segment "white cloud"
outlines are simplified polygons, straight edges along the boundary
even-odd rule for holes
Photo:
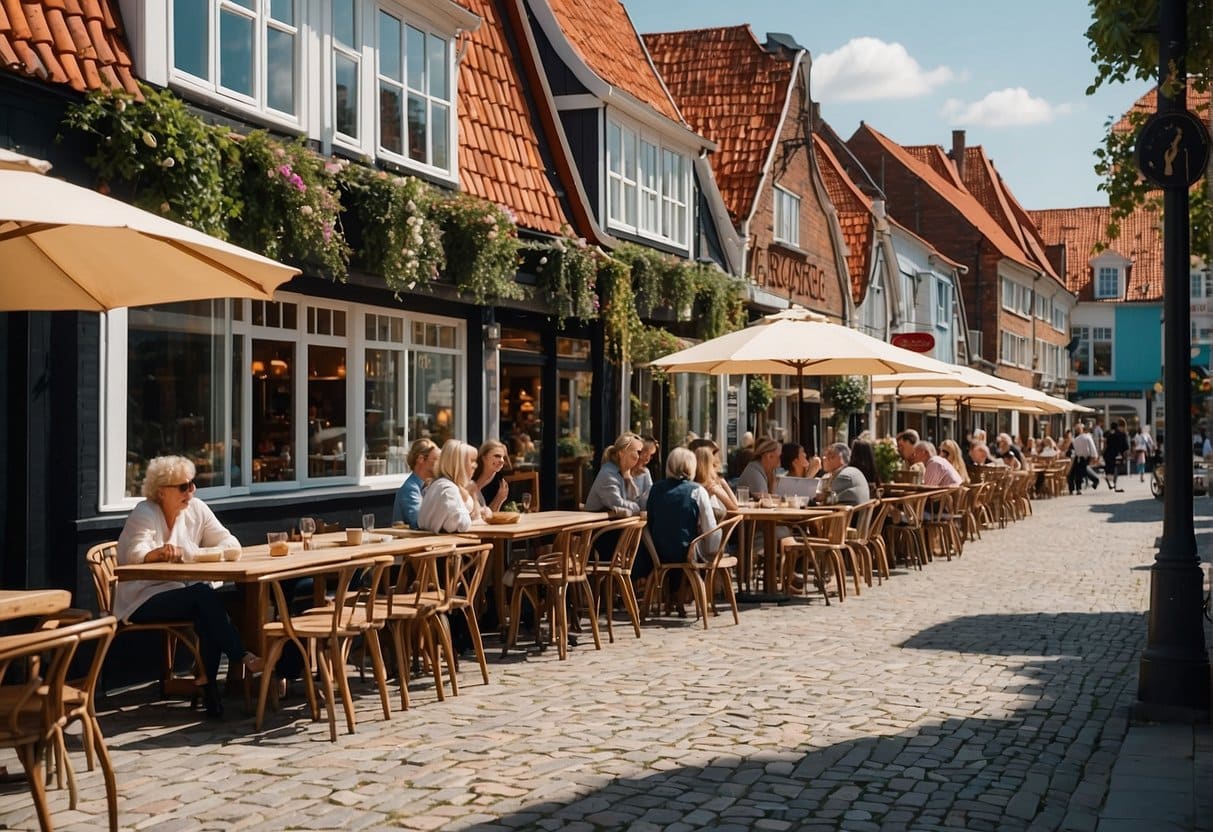
[[[936,87],[953,80],[956,75],[946,65],[925,71],[900,43],[888,43],[872,37],[854,38],[835,51],[822,55],[814,60],[812,72],[815,97],[823,101],[850,101],[915,98],[929,93]]]
[[[942,109],[942,114],[956,124],[962,126],[1004,127],[1031,125],[1051,122],[1059,116],[1068,114],[1071,110],[1070,104],[1053,105],[1043,98],[1035,98],[1023,87],[1015,87],[991,92],[980,100],[967,104],[957,99],[948,99]]]

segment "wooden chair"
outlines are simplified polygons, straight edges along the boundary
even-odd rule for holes
[[[846,540],[853,570],[861,570],[865,582],[868,587],[872,587],[875,558],[871,545],[871,528],[873,519],[884,510],[879,500],[870,500],[854,507],[851,514]]]
[[[802,591],[807,593],[810,574],[828,606],[827,574],[835,580],[837,598],[841,602],[846,598],[846,561],[852,556],[847,541],[850,517],[853,510],[852,506],[835,506],[832,513],[790,525],[795,541],[784,549],[783,586],[789,595],[794,589],[794,578],[798,571],[805,576]],[[856,593],[860,593],[860,569],[854,569],[854,582]]]
[[[175,676],[174,668],[177,644],[184,644],[193,655],[195,674],[204,666],[199,649],[197,635],[190,620],[174,620],[134,623],[117,622],[117,634],[136,632],[160,632],[163,637],[162,670],[160,689],[162,695],[173,693],[182,683],[192,686],[192,678]],[[114,571],[117,565],[117,541],[110,541],[92,546],[86,554],[86,560],[94,585],[101,617],[113,615],[113,594],[117,579]],[[199,693],[194,692],[195,704]]]
[[[929,561],[933,559],[936,552],[942,555],[950,562],[953,555],[960,556],[963,546],[957,526],[958,510],[962,497],[962,486],[955,486],[932,492],[928,497],[922,520],[924,542]]]
[[[641,637],[639,606],[631,577],[631,571],[643,536],[645,521],[639,517],[630,517],[613,521],[597,529],[591,542],[591,549],[602,535],[611,532],[619,532],[610,561],[588,560],[587,571],[593,589],[593,593],[606,617],[609,643],[613,643],[613,613],[615,600],[619,599],[631,621],[637,638]]]
[[[330,729],[330,740],[336,742],[336,717],[334,699],[334,682],[341,694],[349,734],[355,733],[355,718],[352,699],[345,667],[353,640],[361,636],[369,648],[385,721],[390,718],[386,676],[377,631],[383,628],[382,580],[394,560],[390,555],[293,570],[264,576],[259,581],[271,589],[279,619],[263,624],[263,635],[267,652],[258,701],[256,729],[261,730],[273,670],[287,642],[294,643],[305,661],[303,674],[309,706],[314,720],[320,717],[312,675],[310,647],[315,646]],[[336,576],[335,594],[331,604],[293,615],[282,583],[304,578],[318,578],[329,575]],[[354,586],[354,574],[360,570],[368,570],[370,580]]]
[[[79,632],[51,629],[0,638],[0,747],[13,748],[23,767],[41,830],[52,829],[51,818],[40,761],[45,751],[55,747],[56,735],[65,721],[61,706],[63,690],[68,667],[80,641]],[[110,815],[111,829],[116,829],[116,802]],[[16,669],[10,678],[9,668]]]
[[[541,619],[546,616],[549,620],[549,638],[556,641],[560,660],[567,659],[568,639],[568,617],[567,604],[570,576],[578,570],[575,561],[581,560],[580,573],[585,574],[584,559],[588,559],[588,551],[597,523],[588,523],[565,528],[557,536],[551,550],[528,561],[521,561],[515,565],[508,636],[502,650],[503,657],[515,646],[523,597],[529,601],[534,611],[537,643],[542,646],[544,642],[541,636]],[[595,608],[587,579],[575,584],[583,587],[590,596],[588,600],[590,610]],[[596,616],[592,621],[596,644],[600,648]]]
[[[443,602],[438,574],[437,558],[442,554],[454,553],[454,545],[407,555],[396,575],[396,580],[385,587],[385,594],[379,596],[384,608],[384,629],[391,641],[401,698],[402,711],[410,707],[408,690],[411,658],[411,645],[416,637],[433,671],[438,699],[442,701],[444,697],[440,658],[444,645],[429,622]]]
[[[927,549],[923,534],[923,516],[927,499],[931,492],[921,492],[897,497],[882,498],[888,512],[888,520],[885,527],[885,536],[895,561],[902,561],[921,570],[928,559]]]
[[[733,587],[733,571],[737,566],[737,557],[727,554],[727,548],[742,519],[739,515],[724,520],[714,529],[698,536],[688,546],[684,559],[676,562],[656,561],[647,585],[645,601],[646,615],[651,614],[652,603],[660,596],[666,577],[675,572],[681,573],[690,585],[696,606],[697,616],[701,617],[704,629],[708,629],[708,613],[716,615],[715,598],[718,577],[723,577],[725,581],[721,585],[729,601],[735,624],[739,624],[739,612]],[[710,551],[704,552],[714,534],[720,536]]]
[[[56,770],[60,773],[66,773],[70,798],[69,809],[76,810],[78,797],[74,773],[68,756],[63,730],[75,721],[81,722],[88,771],[94,770],[94,754],[101,769],[106,789],[107,806],[110,832],[117,832],[117,787],[115,774],[96,713],[94,697],[104,660],[117,631],[117,621],[112,615],[63,627],[56,632],[78,636],[78,649],[92,644],[93,650],[83,678],[63,682],[58,706],[61,719],[54,720]]]

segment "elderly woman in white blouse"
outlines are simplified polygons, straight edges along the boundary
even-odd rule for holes
[[[128,518],[119,539],[117,556],[119,564],[179,562],[203,547],[240,547],[239,541],[219,522],[210,508],[194,496],[196,471],[193,462],[181,456],[156,457],[149,462],[143,485],[144,500],[138,503]],[[204,665],[195,681],[203,686],[207,715],[222,716],[222,703],[217,682],[221,652],[232,662],[243,662],[250,673],[259,673],[263,668],[262,660],[244,649],[238,632],[229,619],[221,598],[208,582],[150,581],[120,581],[115,588],[114,613],[119,620],[136,623],[172,619],[191,619],[199,639],[199,650]]]
[[[436,533],[455,533],[466,532],[474,521],[487,518],[492,512],[488,507],[478,505],[471,493],[472,476],[477,462],[477,448],[456,439],[450,439],[443,445],[435,472],[435,478],[426,488],[418,512],[418,527]]]

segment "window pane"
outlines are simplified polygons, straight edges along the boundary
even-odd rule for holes
[[[408,129],[409,141],[408,154],[411,159],[423,162],[427,161],[426,122],[426,103],[424,98],[410,94],[408,98]]]
[[[417,351],[409,353],[409,368],[410,386],[408,403],[411,420],[410,439],[428,437],[440,446],[453,435],[458,416],[454,394],[456,356]]]
[[[424,32],[409,25],[407,29],[406,53],[408,73],[407,82],[409,89],[424,92],[426,88],[426,36]]]
[[[128,322],[126,496],[139,496],[148,460],[161,455],[183,455],[195,463],[199,487],[224,486],[227,465],[224,440],[227,407],[222,384],[225,366],[223,301],[201,301],[130,309]]]
[[[403,421],[400,417],[400,393],[403,389],[403,352],[395,350],[367,349],[366,354],[366,391],[365,434],[367,439],[366,460],[364,473],[369,476],[405,472],[406,443]]]
[[[245,375],[247,371],[245,345],[247,340],[242,336],[234,336],[232,340],[232,381],[230,415],[231,421],[231,486],[236,487],[245,485],[242,456],[243,416],[244,411],[243,400],[243,390]],[[241,302],[236,301],[232,304],[237,309],[241,307]]]
[[[345,349],[341,347],[329,347],[310,345],[308,349],[307,395],[308,399],[308,477],[345,476],[347,471],[346,454],[346,376]]]
[[[397,81],[403,81],[402,72],[402,61],[400,49],[401,33],[401,26],[400,21],[388,14],[381,12],[379,18],[379,48],[380,74]]]
[[[335,58],[335,83],[336,125],[339,132],[345,135],[357,138],[359,134],[358,127],[358,63],[339,53]]]
[[[207,45],[210,41],[209,32],[210,21],[207,4],[191,0],[174,0],[173,9],[173,61],[176,68],[202,78],[209,79],[207,51]]]
[[[1110,375],[1112,360],[1112,342],[1100,340],[1092,343],[1092,361],[1093,365],[1091,374],[1097,376],[1105,376]]]
[[[450,168],[448,127],[449,121],[449,108],[445,105],[433,103],[431,107],[432,126],[431,131],[432,153],[431,165],[445,170]]]
[[[278,111],[291,114],[295,114],[295,35],[271,28],[267,32],[267,97],[269,107]]]
[[[402,108],[401,93],[399,89],[388,85],[386,82],[380,82],[380,145],[390,151],[397,153],[403,153],[403,137],[401,124],[402,118]]]
[[[251,370],[253,375],[252,428],[253,454],[251,483],[295,480],[293,437],[294,405],[293,368],[294,360],[294,346],[293,342],[253,339]]]
[[[332,0],[332,14],[333,36],[335,40],[346,46],[355,46],[356,13],[354,4],[354,0]]]
[[[616,173],[622,173],[622,134],[619,125],[613,122],[608,122],[607,142],[608,160],[609,170]]]
[[[429,95],[445,100],[450,100],[447,66],[447,42],[439,38],[430,36],[427,43],[429,82]]]
[[[650,189],[656,189],[657,183],[657,147],[647,142],[641,142],[640,162],[641,166],[641,181],[644,187]]]
[[[294,0],[271,0],[270,5],[270,16],[275,20],[289,25],[293,25],[295,21],[294,4]]]
[[[223,87],[252,97],[254,93],[253,84],[254,73],[253,54],[254,22],[247,17],[227,12],[220,12],[220,63],[219,82]]]

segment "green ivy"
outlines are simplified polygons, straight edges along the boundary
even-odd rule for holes
[[[443,230],[443,244],[448,273],[458,290],[476,304],[485,305],[504,299],[523,299],[527,295],[524,287],[516,281],[520,246],[515,225],[509,215],[500,207],[465,193],[458,193],[437,203],[436,212]]]
[[[599,264],[598,281],[602,298],[602,303],[600,311],[608,360],[623,365],[631,359],[635,340],[642,326],[639,316],[629,267],[619,260],[607,257]]]
[[[596,318],[599,308],[599,299],[596,291],[598,263],[604,257],[598,248],[587,244],[584,238],[574,237],[571,228],[564,226],[562,236],[551,242],[533,243],[525,246],[536,253],[535,269],[539,287],[559,327],[563,328],[565,320],[572,318],[586,323]]]
[[[96,149],[85,160],[99,178],[103,194],[113,190],[137,206],[226,240],[231,219],[240,215],[242,206],[239,196],[239,151],[226,129],[208,125],[187,109],[184,103],[172,93],[141,85],[144,101],[140,102],[127,93],[93,93],[80,103],[69,106],[63,125],[96,138]]]
[[[389,288],[398,293],[426,286],[438,278],[445,265],[445,253],[442,243],[442,230],[434,217],[437,197],[435,189],[415,177],[401,177],[367,167],[341,162],[338,178],[349,197],[350,209],[361,226],[361,245],[357,253],[357,263],[368,272],[382,275]]]

